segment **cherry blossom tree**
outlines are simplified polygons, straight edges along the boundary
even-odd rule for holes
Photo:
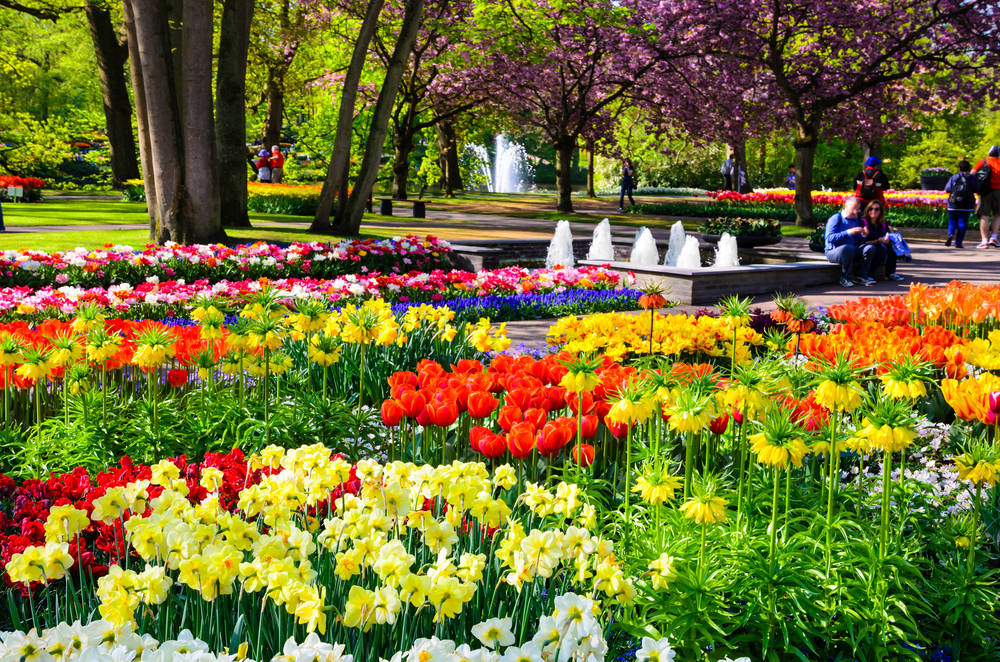
[[[880,99],[879,92],[906,82],[914,92],[908,97],[948,99],[954,103],[977,96],[976,83],[985,80],[969,74],[996,71],[998,27],[995,0],[899,0],[887,3],[882,0],[770,0],[730,0],[708,3],[697,0],[682,0],[656,4],[654,24],[669,25],[699,47],[703,56],[715,56],[751,66],[765,75],[757,84],[764,95],[779,100],[794,133],[798,177],[795,203],[798,224],[812,223],[811,194],[814,156],[821,137],[843,133],[845,126],[858,121],[857,104]],[[724,79],[728,70],[722,67],[718,75]]]

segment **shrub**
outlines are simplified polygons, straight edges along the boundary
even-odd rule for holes
[[[302,186],[274,184],[250,183],[248,187],[248,209],[253,212],[303,216],[313,216],[316,212],[321,190],[320,186]]]
[[[42,179],[31,177],[7,176],[0,176],[0,200],[9,200],[7,193],[8,187],[22,187],[24,195],[22,201],[27,202],[37,202],[41,200],[41,190],[45,183]]]
[[[718,217],[704,222],[699,228],[701,233],[720,235],[727,232],[734,236],[781,236],[781,223],[776,219],[762,219]]]

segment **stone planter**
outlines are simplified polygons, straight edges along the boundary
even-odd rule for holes
[[[924,190],[932,190],[939,191],[944,190],[945,187],[950,178],[950,174],[945,174],[943,175],[921,175],[920,178],[921,188]]]
[[[762,246],[771,245],[779,243],[782,239],[782,235],[772,236],[744,235],[736,235],[737,244],[739,248],[752,248]],[[719,234],[708,234],[702,233],[701,238],[708,243],[717,244],[721,237]]]

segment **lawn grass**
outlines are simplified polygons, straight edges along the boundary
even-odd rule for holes
[[[37,203],[3,204],[4,224],[10,227],[40,225],[50,226],[63,225],[120,225],[148,223],[145,204],[113,200],[60,200],[56,198],[47,198]]]

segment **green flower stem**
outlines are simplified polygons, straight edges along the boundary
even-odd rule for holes
[[[691,489],[692,468],[693,460],[693,440],[690,435],[686,435],[685,440],[685,470],[684,487],[684,499],[685,501],[690,497]]]
[[[782,530],[782,543],[784,544],[787,540],[789,523],[788,521],[790,506],[790,492],[791,480],[790,476],[791,472],[791,463],[786,467],[785,478],[784,513],[784,522]]]
[[[364,406],[364,384],[365,358],[366,346],[363,342],[360,346],[360,360],[359,383],[359,393],[358,404],[359,410]]]
[[[631,449],[632,427],[628,422],[625,451],[626,458],[625,469],[624,503],[625,507],[625,550],[628,550],[631,536],[631,526],[632,528],[630,496],[631,488]]]
[[[837,441],[837,426],[838,420],[836,407],[831,413],[831,432],[830,447],[827,454],[827,460],[829,465],[827,493],[826,529],[825,546],[825,554],[827,575],[829,576],[832,565],[832,533],[833,505],[835,490],[835,478],[836,464],[835,460]]]
[[[977,482],[976,487],[974,506],[973,527],[972,534],[970,538],[968,561],[967,564],[968,574],[971,575],[975,568],[975,563],[976,547],[978,536],[978,531],[980,519],[981,495],[982,484]]]
[[[777,540],[777,528],[779,495],[779,491],[781,472],[779,468],[775,467],[774,472],[772,500],[772,507],[770,533],[769,556],[769,563],[773,572],[773,567],[776,550]]]
[[[884,560],[886,556],[889,519],[889,514],[890,494],[892,485],[891,478],[892,460],[890,452],[886,451],[883,457],[882,503],[880,535],[880,559]]]

